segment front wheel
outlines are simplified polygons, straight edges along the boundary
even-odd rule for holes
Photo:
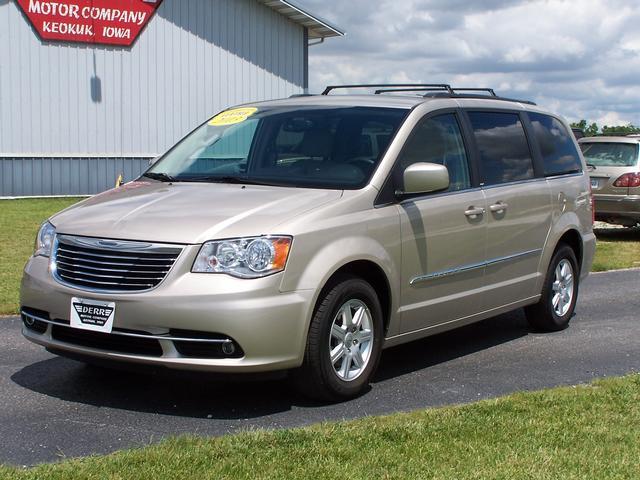
[[[294,375],[298,388],[304,395],[321,400],[335,401],[354,397],[359,394],[367,387],[379,361],[384,334],[383,329],[382,310],[376,293],[369,283],[359,278],[345,276],[323,295],[312,319],[309,331],[303,365]]]
[[[531,326],[538,330],[545,331],[558,331],[567,327],[574,312],[578,295],[579,277],[578,263],[573,249],[562,243],[554,254],[547,273],[540,300],[537,304],[524,308],[527,320]]]

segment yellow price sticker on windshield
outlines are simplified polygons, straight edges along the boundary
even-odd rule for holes
[[[207,124],[214,126],[224,126],[231,125],[243,122],[252,115],[256,113],[258,109],[254,107],[249,107],[245,108],[238,108],[225,111],[217,115],[210,120]]]

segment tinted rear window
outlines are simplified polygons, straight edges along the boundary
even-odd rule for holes
[[[540,149],[544,165],[544,172],[545,176],[549,176],[580,172],[582,170],[580,158],[574,143],[573,135],[564,126],[559,120],[547,115],[535,113],[528,113],[533,127],[535,137]]]
[[[469,116],[473,129],[480,156],[480,168],[483,185],[492,185],[529,179],[534,177],[533,164],[524,129],[518,114],[514,113],[490,112],[469,112]]]
[[[594,142],[592,143],[581,143],[580,146],[587,163],[596,166],[635,166],[638,162],[638,144],[607,142]]]

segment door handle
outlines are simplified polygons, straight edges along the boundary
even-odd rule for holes
[[[503,202],[496,202],[498,203],[492,205],[489,207],[490,211],[495,213],[503,211],[506,211],[509,205]]]
[[[473,217],[482,215],[486,212],[484,208],[477,208],[472,206],[463,213],[468,217]]]

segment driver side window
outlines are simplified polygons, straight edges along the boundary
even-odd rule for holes
[[[421,120],[412,133],[401,154],[394,173],[396,186],[402,186],[403,171],[412,164],[422,162],[434,163],[446,166],[449,172],[450,184],[448,191],[457,191],[471,188],[471,183],[467,157],[462,136],[455,114],[445,114]]]

